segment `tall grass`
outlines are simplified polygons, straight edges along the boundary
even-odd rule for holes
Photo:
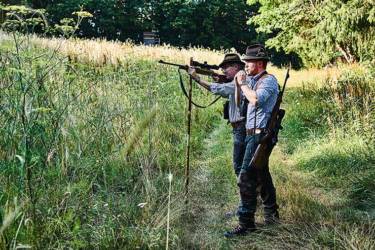
[[[1,105],[0,121],[2,125],[0,130],[1,206],[16,197],[26,204],[21,209],[26,221],[31,221],[25,227],[19,217],[2,231],[5,239],[13,239],[17,233],[17,244],[26,244],[38,248],[99,248],[131,246],[145,248],[164,246],[166,242],[165,228],[168,222],[172,229],[182,210],[179,195],[182,184],[177,177],[173,188],[169,214],[167,208],[168,186],[165,182],[164,173],[168,168],[176,176],[183,174],[185,126],[185,99],[180,93],[175,70],[159,65],[155,61],[145,58],[147,54],[132,55],[122,59],[121,64],[115,65],[108,63],[97,66],[94,61],[75,60],[73,56],[61,53],[65,40],[53,41],[47,46],[33,42],[36,38],[14,34],[13,38],[8,36],[0,45],[1,52],[0,67]],[[217,114],[204,110],[195,110],[193,148],[198,153],[203,136],[217,118]],[[169,230],[169,247],[175,246],[178,240],[173,230]],[[201,94],[195,89],[195,100],[208,102],[207,94]],[[143,209],[136,206],[143,202],[148,203]],[[2,241],[2,247],[9,247],[9,241]],[[91,48],[90,55],[96,52]],[[96,43],[88,41],[86,45]],[[198,48],[195,53],[201,53]]]
[[[232,227],[238,223],[237,219],[224,219],[223,213],[234,209],[238,203],[234,177],[230,168],[230,130],[222,124],[207,142],[205,152],[211,157],[202,156],[195,177],[199,185],[191,191],[198,197],[193,206],[192,226],[185,229],[184,245],[190,248],[219,249],[372,249],[375,237],[374,214],[374,146],[373,108],[374,94],[374,76],[371,68],[356,65],[340,69],[340,76],[302,84],[298,87],[287,89],[283,105],[287,112],[283,125],[284,129],[280,133],[280,142],[272,153],[270,165],[276,188],[280,207],[281,225],[270,227],[264,226],[262,211],[260,206],[255,220],[259,225],[259,232],[233,241],[224,240],[222,234],[225,229]]]
[[[16,197],[23,204],[12,219],[2,230],[0,246],[4,248],[21,244],[39,248],[161,248],[185,247],[186,240],[181,238],[181,225],[186,222],[183,216],[183,178],[186,100],[180,92],[176,70],[156,63],[159,58],[185,64],[192,56],[198,60],[219,64],[223,56],[223,51],[212,51],[200,48],[179,49],[168,46],[152,47],[100,40],[87,41],[78,39],[43,39],[32,36],[10,36],[0,32],[0,124],[0,196],[1,217],[5,219],[7,205]],[[337,175],[341,181],[345,176],[365,170],[367,174],[360,178],[350,178],[348,185],[348,197],[370,207],[373,200],[359,192],[372,192],[371,154],[367,151],[373,141],[367,140],[373,132],[372,113],[373,80],[366,71],[358,79],[356,74],[340,76],[342,70],[332,69],[333,73],[311,70],[290,73],[299,76],[298,82],[316,75],[321,83],[315,87],[307,85],[289,93],[288,109],[282,141],[302,169],[322,171],[323,175]],[[206,146],[203,140],[221,117],[221,106],[219,102],[208,110],[193,110],[193,158],[202,153]],[[219,182],[229,179],[230,151],[229,146],[220,148],[215,144],[211,154],[224,153],[211,161],[218,165],[205,178],[210,174]],[[207,185],[207,200],[223,197],[230,185],[221,186]],[[194,99],[200,102],[208,102],[211,96],[194,87]],[[363,230],[351,233],[347,232],[340,240],[353,243],[352,235],[363,235]],[[280,82],[285,72],[271,67],[269,72],[276,73]],[[174,177],[173,186],[165,180],[165,175],[170,170]],[[333,156],[344,156],[339,161],[324,157],[323,150]],[[334,75],[332,82],[324,82],[328,73]],[[366,79],[367,85],[352,85],[361,82]],[[223,134],[215,134],[224,143]],[[289,86],[301,86],[296,81]],[[309,197],[295,202],[304,203]],[[298,206],[292,211],[297,214]]]
[[[187,64],[192,56],[197,61],[206,61],[210,64],[218,64],[222,61],[225,51],[211,50],[197,47],[189,48],[183,48],[179,49],[166,44],[159,46],[151,46],[137,45],[130,42],[120,42],[108,41],[103,39],[85,40],[76,38],[67,40],[68,39],[56,38],[48,39],[32,36],[31,41],[41,47],[54,49],[58,48],[61,53],[69,57],[71,61],[91,64],[96,66],[109,65],[124,67],[131,65],[133,60],[143,59],[157,61],[161,59],[171,61],[177,63]],[[312,81],[319,82],[328,78],[339,78],[341,70],[337,67],[330,67],[325,69],[314,69],[314,68],[296,71],[292,69],[291,74],[292,76],[289,80],[288,87],[293,87],[300,86],[303,82],[307,83]],[[269,71],[276,76],[280,83],[283,82],[285,75],[285,70],[269,65]],[[357,64],[348,67],[351,68],[358,68]],[[8,38],[0,31],[4,39]],[[245,51],[237,51],[237,53],[243,54]]]
[[[356,66],[341,70],[341,77],[328,79],[317,85],[310,83],[290,93],[291,100],[288,106],[289,112],[286,119],[284,135],[285,147],[286,152],[292,153],[292,157],[302,169],[316,172],[320,178],[325,180],[325,185],[330,183],[335,187],[341,187],[347,195],[347,198],[353,202],[354,207],[366,210],[374,204],[373,182],[369,179],[374,173],[375,157],[375,142],[374,138],[375,126],[375,117],[373,112],[375,96],[375,87],[374,82],[375,78],[373,66]]]

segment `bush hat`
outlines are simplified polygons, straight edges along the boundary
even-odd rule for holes
[[[221,69],[224,65],[229,64],[236,63],[242,66],[246,65],[244,64],[246,63],[242,62],[239,55],[235,53],[227,53],[229,54],[225,54],[224,59],[219,65],[220,68],[221,66]]]
[[[260,44],[254,44],[247,47],[246,52],[246,53],[242,58],[242,60],[260,60],[269,61],[269,57],[265,48],[264,45]]]

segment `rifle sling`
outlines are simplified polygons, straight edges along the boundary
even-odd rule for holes
[[[180,84],[181,89],[187,99],[189,99],[189,96],[183,83],[182,76],[180,70],[181,69],[178,69]],[[221,97],[220,96],[218,97],[209,104],[205,106],[195,103],[192,99],[191,101],[193,105],[199,108],[206,108],[212,105],[218,101]]]

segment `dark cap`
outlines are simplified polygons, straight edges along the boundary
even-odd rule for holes
[[[269,58],[266,50],[263,44],[255,44],[247,47],[246,52],[246,53],[242,58],[242,60],[262,60],[269,61]]]
[[[241,61],[241,60],[238,54],[232,53],[228,53],[230,54],[225,54],[224,59],[219,65],[219,67],[223,67],[226,64],[230,64],[235,63],[240,65],[243,66],[245,65],[245,63]]]

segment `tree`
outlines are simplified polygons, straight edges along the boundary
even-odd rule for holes
[[[305,65],[322,66],[334,62],[339,58],[343,58],[348,63],[359,61],[369,60],[373,58],[375,50],[374,42],[375,28],[375,6],[372,0],[349,0],[345,1],[339,0],[289,0],[285,1],[275,0],[247,0],[250,5],[257,4],[261,4],[258,15],[250,19],[250,22],[258,26],[256,31],[269,34],[273,37],[265,43],[270,47],[279,50],[283,50],[288,53],[293,52],[297,53],[302,59]]]
[[[259,40],[254,27],[248,25],[247,21],[256,8],[247,5],[245,0],[228,1],[226,2],[218,0],[205,1],[164,0],[160,1],[152,0],[150,4],[149,12],[148,16],[153,28],[159,31],[160,36],[163,41],[179,46],[198,45],[218,49],[222,48],[229,49],[233,47],[242,52],[246,47],[247,44]]]

